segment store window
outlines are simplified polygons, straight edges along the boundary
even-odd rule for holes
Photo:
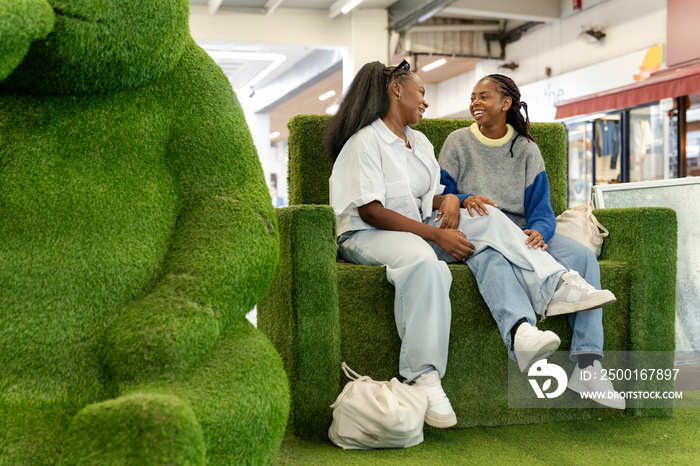
[[[618,112],[585,116],[565,123],[568,136],[568,206],[572,207],[587,202],[590,198],[591,187],[595,185],[673,179],[679,177],[681,172],[679,164],[681,157],[679,128],[679,110],[675,99],[666,99],[651,105],[627,109]],[[700,93],[690,98],[691,106],[686,115],[686,137],[685,155],[687,176],[700,176]]]
[[[674,113],[662,105],[657,104],[629,110],[629,182],[661,180],[678,177],[677,160],[677,125]]]
[[[593,125],[590,121],[569,126],[568,129],[568,205],[571,207],[586,203],[590,198],[590,193],[593,180],[592,166],[593,154],[593,146],[592,142],[593,134]]]
[[[620,121],[620,114],[611,114],[595,120],[594,134],[595,170],[595,185],[622,182],[622,158],[621,143],[622,135]]]
[[[691,107],[686,114],[687,127],[686,136],[686,176],[700,176],[700,95],[691,96]]]

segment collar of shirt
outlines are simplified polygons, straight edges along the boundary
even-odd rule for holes
[[[439,169],[432,144],[420,133],[407,126],[405,129],[405,133],[411,147],[416,156],[429,168],[432,177],[435,173],[435,167]],[[405,147],[405,142],[388,128],[388,126],[379,118],[370,125],[387,144],[399,143],[402,147]]]
[[[398,141],[403,145],[405,145],[405,141],[403,140],[389,129],[387,125],[379,118],[372,123],[373,128],[374,128],[386,143],[391,144]],[[409,127],[405,127],[405,131],[406,137],[410,145],[411,145],[413,148],[417,138],[414,130]]]

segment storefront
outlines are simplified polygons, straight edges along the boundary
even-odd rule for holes
[[[666,44],[650,47],[640,62],[639,73],[634,75],[635,83],[615,86],[580,97],[555,102],[556,112],[555,119],[566,125],[569,142],[569,206],[580,204],[590,199],[591,185],[672,179],[700,175],[700,29],[696,27],[697,2],[693,0],[667,0],[666,29]],[[607,79],[614,70],[608,69],[591,80]],[[661,69],[664,62],[666,69]]]
[[[580,204],[590,200],[590,190],[593,185],[669,179],[700,175],[698,163],[700,151],[700,64],[696,63],[654,73],[647,79],[631,85],[556,103],[557,111],[555,118],[565,124],[568,133],[569,189],[569,207]]]

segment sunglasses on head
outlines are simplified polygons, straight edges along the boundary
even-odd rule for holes
[[[410,65],[404,58],[401,63],[392,70],[387,79],[386,86],[385,84],[385,89],[388,89],[389,82],[390,82],[393,75],[400,69],[402,69],[408,71],[410,70]]]

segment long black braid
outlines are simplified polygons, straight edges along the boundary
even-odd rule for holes
[[[333,163],[336,160],[342,148],[349,138],[362,128],[370,124],[377,119],[385,116],[389,108],[389,98],[387,92],[389,82],[396,81],[403,82],[406,77],[413,73],[409,70],[395,67],[385,67],[381,62],[372,62],[364,65],[358,72],[345,95],[335,116],[331,119],[325,132],[323,142],[327,155]]]
[[[492,79],[497,85],[497,90],[502,97],[510,97],[512,101],[511,107],[507,110],[506,122],[511,125],[518,134],[526,137],[528,141],[535,141],[529,132],[530,123],[527,104],[520,101],[521,95],[519,89],[513,80],[507,76],[499,74],[490,74],[483,79]],[[525,118],[521,112],[521,107],[525,113]],[[512,144],[511,146],[511,155],[512,153]],[[516,141],[514,137],[513,143]]]

